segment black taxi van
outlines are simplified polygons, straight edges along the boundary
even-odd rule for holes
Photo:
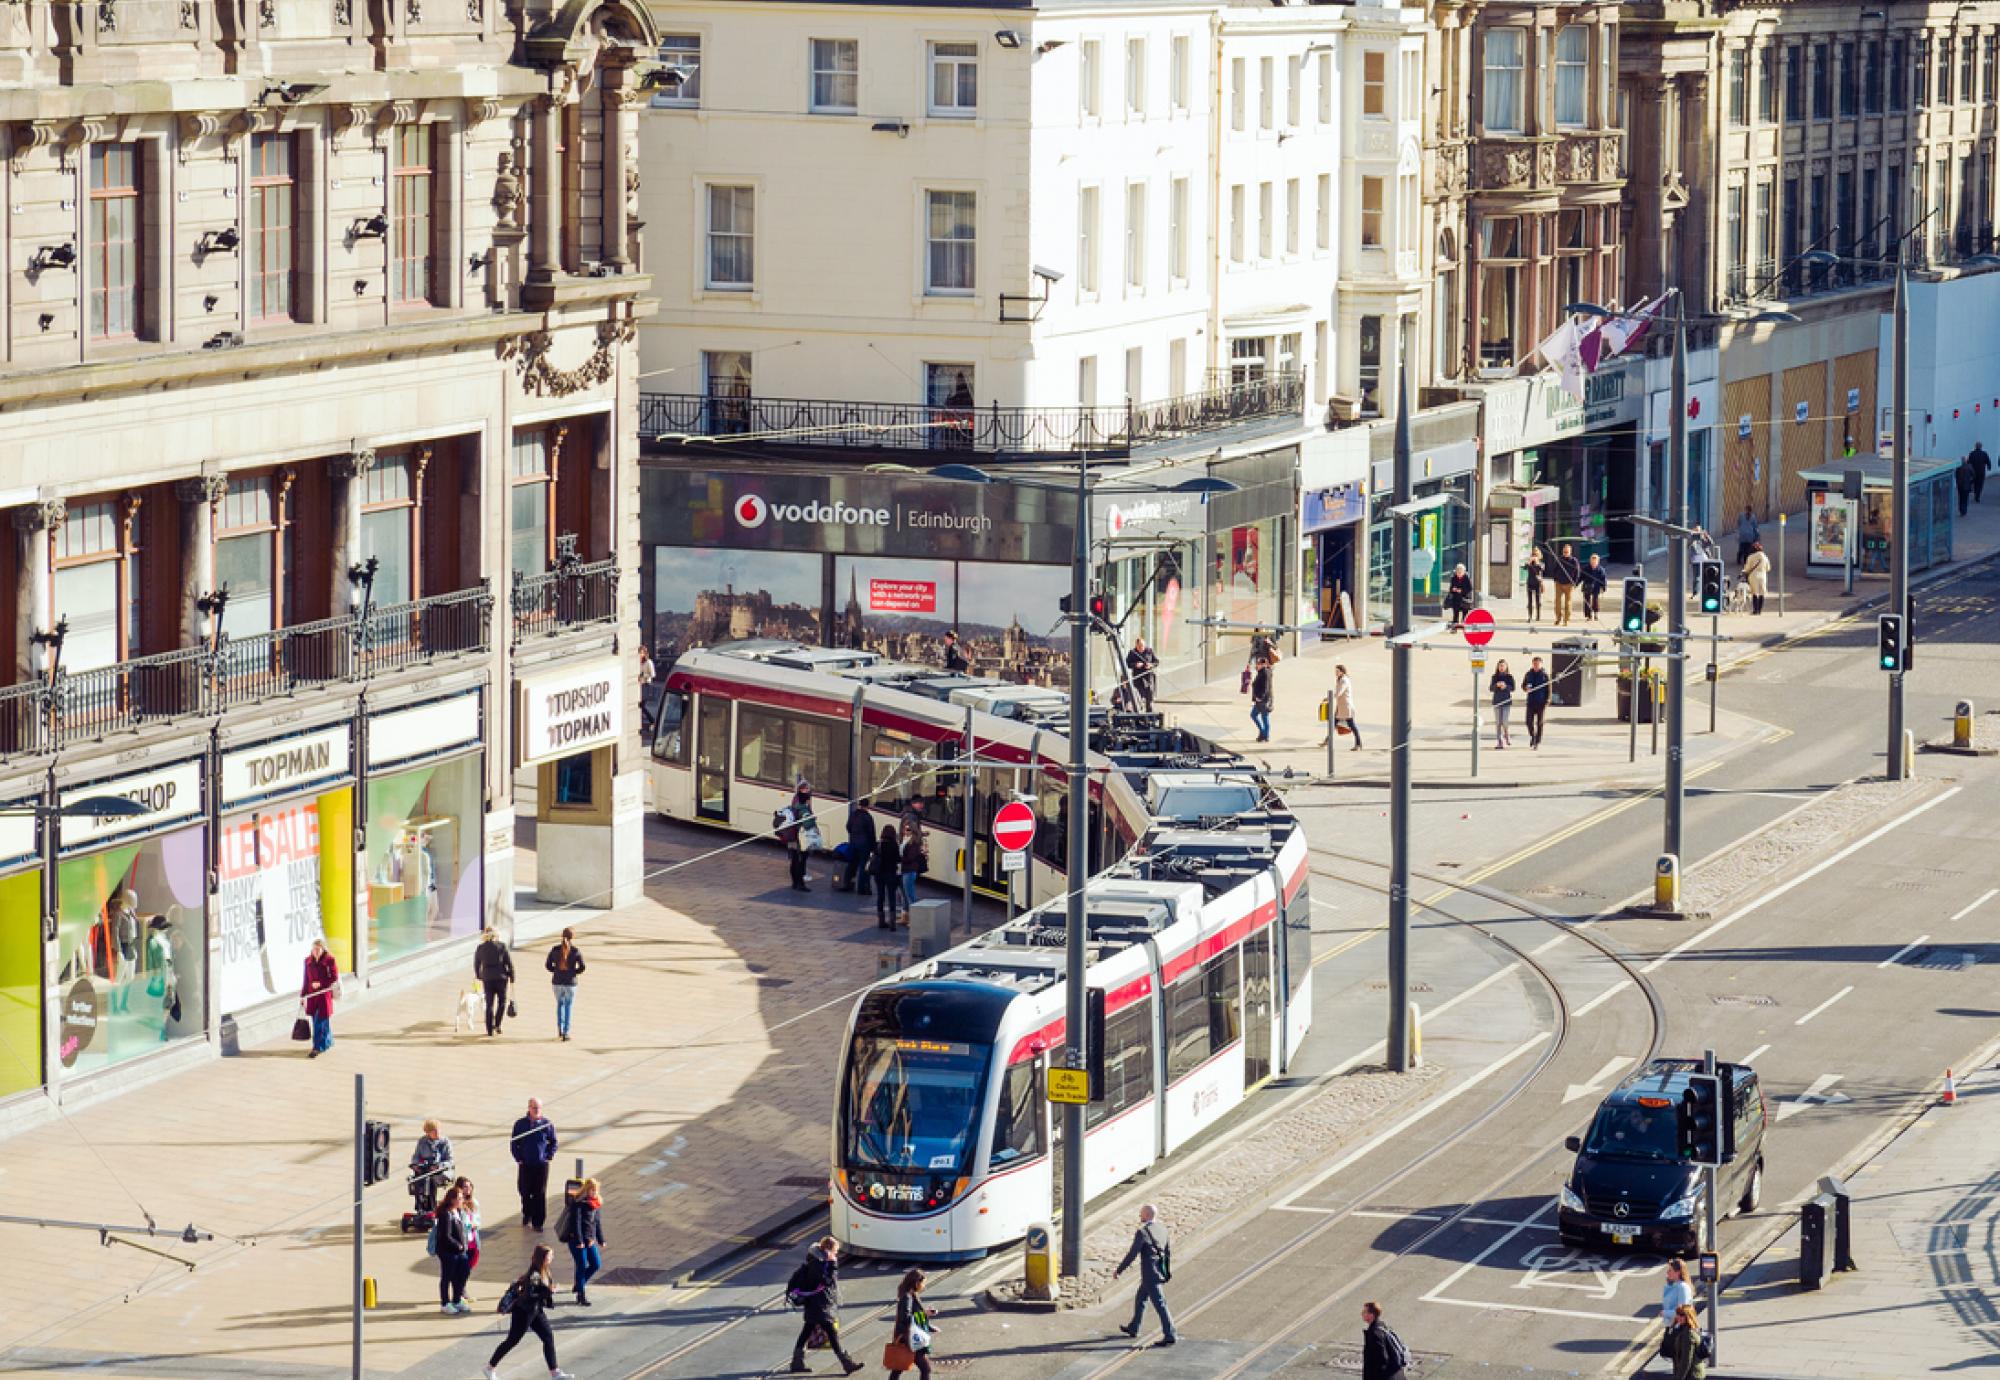
[[[1703,1169],[1685,1148],[1679,1115],[1693,1075],[1702,1072],[1700,1059],[1656,1059],[1621,1082],[1601,1101],[1585,1134],[1566,1138],[1565,1146],[1577,1156],[1558,1198],[1558,1228],[1565,1243],[1581,1247],[1634,1246],[1667,1254],[1693,1255],[1705,1248],[1706,1205]],[[1718,1112],[1733,1131],[1733,1156],[1717,1169],[1718,1217],[1755,1209],[1761,1195],[1767,1115],[1756,1072],[1746,1064],[1718,1064],[1724,1105]]]

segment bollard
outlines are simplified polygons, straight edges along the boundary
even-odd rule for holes
[[[1914,777],[1915,744],[1913,730],[1904,729],[1900,746],[1903,760],[1903,773],[1906,778]]]
[[[1953,747],[1962,750],[1971,750],[1974,745],[1974,705],[1968,700],[1961,700],[1956,705],[1954,718]]]
[[[1053,1296],[1054,1262],[1052,1245],[1053,1231],[1049,1224],[1035,1223],[1028,1226],[1024,1239],[1024,1298],[1040,1301],[1050,1300]]]
[[[911,909],[907,923],[908,927],[910,960],[914,963],[936,956],[951,947],[952,915],[950,903],[932,898],[917,901]]]
[[[1849,1272],[1859,1270],[1852,1252],[1851,1217],[1851,1194],[1840,1179],[1829,1175],[1820,1177],[1817,1185],[1822,1196],[1831,1199],[1833,1212],[1831,1267],[1834,1272]]]
[[[1681,895],[1681,879],[1680,864],[1676,855],[1669,853],[1660,855],[1656,863],[1654,899],[1654,908],[1661,911],[1676,912],[1680,911]]]
[[[1408,1005],[1408,1022],[1410,1033],[1411,1068],[1422,1067],[1421,1009],[1417,1003],[1411,1001]]]
[[[1832,1195],[1821,1193],[1806,1201],[1801,1207],[1799,1282],[1801,1289],[1817,1290],[1822,1287],[1827,1270],[1827,1238],[1834,1202]]]
[[[377,1283],[374,1277],[364,1276],[362,1283],[363,1287],[363,1307],[371,1310],[377,1307],[378,1303]]]

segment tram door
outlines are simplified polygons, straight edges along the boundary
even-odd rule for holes
[[[1246,938],[1243,947],[1243,975],[1245,1084],[1246,1090],[1268,1079],[1273,1073],[1273,1024],[1275,1013],[1272,976],[1272,929],[1267,927]]]
[[[698,697],[698,717],[695,762],[695,811],[697,818],[725,823],[729,822],[730,738],[731,701],[704,694]]]

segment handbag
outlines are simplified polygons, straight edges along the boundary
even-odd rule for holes
[[[515,1001],[510,996],[506,1007],[506,1018],[511,1019],[516,1018],[518,1014]]]
[[[892,1340],[885,1345],[882,1361],[884,1368],[891,1371],[901,1371],[915,1368],[916,1360],[912,1347],[904,1343]]]
[[[912,1321],[908,1333],[909,1346],[913,1351],[926,1350],[930,1347],[932,1340],[932,1334],[930,1329],[919,1323]]]
[[[1352,734],[1353,730],[1349,724],[1343,721],[1336,723],[1335,728],[1336,733],[1344,736]]]
[[[1249,693],[1252,679],[1252,671],[1246,666],[1241,673],[1239,685],[1239,693],[1244,694]]]
[[[307,1041],[311,1039],[311,1027],[304,1003],[302,999],[299,1014],[296,1018],[291,1031],[291,1039],[295,1041]]]

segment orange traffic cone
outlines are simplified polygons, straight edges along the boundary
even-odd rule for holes
[[[1948,1068],[1946,1072],[1941,1099],[1941,1106],[1952,1106],[1956,1104],[1957,1098],[1952,1070]]]

